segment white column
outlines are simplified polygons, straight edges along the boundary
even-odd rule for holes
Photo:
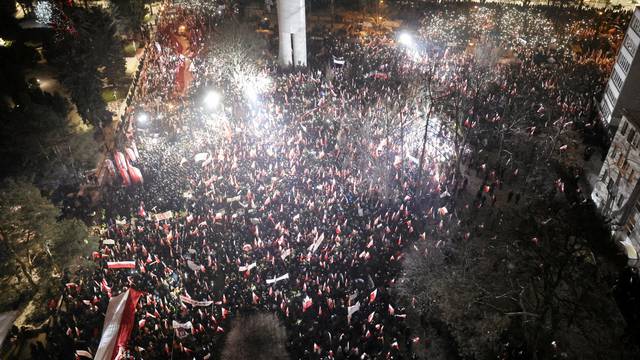
[[[288,66],[292,65],[293,61],[291,35],[290,33],[280,32],[279,35],[279,61],[282,66]]]
[[[305,0],[278,0],[277,6],[278,10],[279,44],[279,60],[282,66],[297,65],[306,66],[307,62],[306,45]]]

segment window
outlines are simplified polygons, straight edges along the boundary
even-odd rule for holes
[[[640,200],[638,200],[635,205],[636,210],[639,212],[640,212]]]
[[[622,165],[621,170],[624,173],[626,173],[629,168],[630,165],[628,160],[625,160]]]
[[[621,128],[621,134],[624,136],[626,134],[628,127],[628,123],[627,121],[623,121],[623,124]]]
[[[611,193],[613,189],[614,183],[612,178],[610,177],[609,176],[609,180],[607,184],[607,189],[608,193]]]
[[[628,182],[632,183],[633,182],[633,178],[635,174],[635,173],[634,169],[631,169],[629,173],[628,178],[627,177]]]
[[[635,138],[636,134],[636,130],[632,128],[629,133],[627,137],[627,141],[632,144]]]
[[[618,146],[616,145],[614,145],[613,152],[612,150],[611,157],[614,161],[615,159],[618,154]]]
[[[624,156],[620,155],[616,163],[616,164],[618,168],[622,168],[624,162],[626,161]]]
[[[617,201],[616,206],[619,208],[621,208],[623,203],[624,197],[622,194],[620,194]]]
[[[625,225],[625,228],[627,235],[631,235],[633,232],[635,228],[636,224],[635,214],[634,214],[630,216]]]
[[[620,90],[622,86],[623,82],[622,78],[620,76],[615,68],[614,69],[611,78],[613,83],[614,83],[618,90]]]
[[[635,54],[636,48],[637,47],[636,45],[630,37],[631,36],[627,35],[624,40],[623,45],[629,52],[632,56]]]
[[[638,34],[640,37],[640,20],[639,18],[634,16],[632,19],[630,26],[630,28],[634,30],[636,34]]]
[[[607,96],[609,97],[609,100],[611,104],[615,104],[617,99],[613,93],[610,86],[607,86],[606,91]]]
[[[619,54],[618,59],[618,63],[621,68],[626,75],[629,71],[631,63],[630,65],[630,63],[623,54]]]
[[[603,118],[607,118],[610,115],[611,111],[607,102],[603,99],[601,102],[600,107],[603,117]]]

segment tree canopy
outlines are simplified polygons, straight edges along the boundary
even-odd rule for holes
[[[532,358],[549,358],[564,353],[571,358],[592,359],[603,358],[607,355],[629,351],[619,342],[622,337],[624,323],[613,299],[607,291],[607,278],[612,275],[592,250],[597,243],[606,243],[610,235],[592,206],[587,204],[569,206],[566,202],[537,200],[522,208],[517,208],[491,215],[478,209],[461,210],[455,215],[460,217],[459,227],[453,231],[461,235],[431,233],[418,251],[411,252],[405,262],[405,277],[399,287],[402,294],[414,300],[418,308],[431,322],[445,325],[455,340],[460,354],[479,359],[495,357],[499,354],[522,351]]]
[[[75,25],[77,32],[66,36],[61,39],[52,37],[45,45],[46,55],[49,62],[57,68],[61,82],[68,90],[81,116],[86,123],[99,126],[103,124],[108,124],[112,119],[112,113],[107,110],[105,102],[101,96],[103,86],[107,84],[120,85],[125,78],[125,62],[122,46],[116,35],[116,30],[112,17],[103,9],[93,7],[88,9],[72,8],[69,15]]]
[[[54,273],[58,274],[76,263],[80,257],[88,255],[97,245],[94,237],[89,236],[87,228],[82,222],[74,219],[65,219],[59,220],[60,212],[34,185],[24,181],[7,179],[0,186],[0,272],[4,290],[9,284],[19,292],[25,293],[25,287],[33,292],[37,291],[42,283],[46,283]],[[2,305],[11,298],[10,294],[5,294]]]

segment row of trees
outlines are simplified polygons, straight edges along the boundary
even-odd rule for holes
[[[52,277],[59,277],[64,270],[77,263],[80,256],[88,256],[97,245],[97,238],[90,236],[87,228],[81,221],[74,219],[60,219],[60,210],[41,194],[40,190],[28,182],[11,180],[5,180],[0,187],[0,270],[3,293],[3,306],[14,306],[26,295],[36,293],[42,285],[50,282]]]
[[[85,170],[93,168],[97,162],[98,145],[94,139],[94,128],[110,122],[112,116],[100,94],[105,85],[117,84],[125,81],[125,65],[122,50],[111,15],[101,8],[78,8],[60,4],[71,26],[67,28],[54,27],[50,30],[25,30],[18,26],[15,1],[5,1],[0,9],[0,37],[9,41],[9,46],[0,46],[0,166],[3,170],[0,179],[0,290],[4,295],[0,302],[0,311],[23,305],[37,293],[37,301],[47,288],[60,281],[56,279],[69,268],[80,263],[96,246],[97,238],[90,235],[87,227],[82,221],[69,217],[70,211],[60,211],[65,206],[81,200],[76,194]],[[42,91],[43,83],[29,73],[52,75],[57,78],[62,86],[58,87],[53,80],[46,79],[53,91]],[[33,2],[23,0],[20,4],[29,17]],[[63,200],[55,205],[49,197]],[[40,41],[45,49],[42,53],[38,49]]]

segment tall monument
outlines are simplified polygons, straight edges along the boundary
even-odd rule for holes
[[[281,65],[286,66],[294,65],[299,66],[307,66],[306,37],[305,4],[305,0],[277,0],[278,21],[279,35],[279,60]]]

